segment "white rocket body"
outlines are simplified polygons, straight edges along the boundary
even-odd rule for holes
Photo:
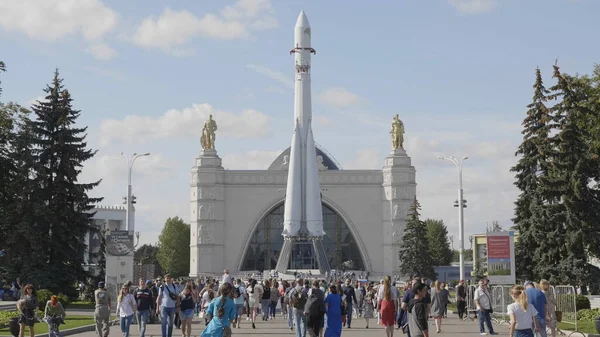
[[[311,82],[310,74],[311,55],[314,51],[311,46],[311,31],[306,14],[302,11],[297,20],[295,28],[294,54],[295,68],[295,90],[294,113],[295,128],[291,146],[284,215],[284,228],[282,235],[292,237],[300,236],[317,237],[324,237],[322,213],[321,194],[316,156],[316,148],[311,126],[312,120]],[[302,233],[302,224],[306,224],[307,233]]]

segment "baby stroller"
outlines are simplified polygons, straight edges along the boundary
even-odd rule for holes
[[[59,332],[59,325],[61,324],[65,324],[65,323],[62,317],[54,315],[55,316],[45,317],[44,320],[48,325],[49,327],[49,337],[59,337],[61,336]]]

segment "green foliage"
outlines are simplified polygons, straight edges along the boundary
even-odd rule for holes
[[[579,310],[577,311],[577,315],[578,321],[590,322],[594,322],[596,317],[600,317],[600,308],[595,308],[597,309],[585,309]]]
[[[429,244],[426,225],[419,217],[420,205],[415,196],[414,201],[410,208],[406,225],[403,237],[403,243],[399,251],[400,269],[401,273],[413,277],[426,277],[429,279],[436,279],[433,262],[429,250]]]
[[[577,295],[576,296],[576,308],[577,310],[586,309],[591,309],[591,304],[589,298],[584,295],[579,294]]]
[[[51,291],[47,289],[41,289],[37,291],[37,296],[39,303],[39,309],[43,311],[45,308],[47,301],[49,301],[54,293]],[[67,307],[71,302],[68,296],[67,296],[63,294],[58,294],[57,296],[59,301],[63,306],[66,310]]]
[[[165,273],[169,273],[174,277],[180,277],[189,275],[190,257],[189,251],[190,241],[190,225],[185,223],[182,219],[178,217],[168,218],[162,231],[159,237],[159,248],[157,254],[158,261],[162,269]]]
[[[16,310],[12,311],[0,311],[0,329],[2,329],[8,327],[9,320],[12,318],[16,318],[20,316],[20,312]],[[38,311],[38,317],[43,317],[44,313],[40,311]]]
[[[552,284],[593,285],[599,281],[593,276],[599,274],[600,270],[588,262],[589,258],[600,256],[600,232],[597,228],[597,218],[600,211],[600,190],[596,185],[600,180],[600,141],[597,125],[590,122],[598,121],[600,96],[596,81],[587,77],[573,77],[560,72],[559,67],[555,65],[553,75],[556,82],[549,90],[544,88],[541,78],[541,72],[537,69],[533,103],[528,106],[527,116],[524,121],[523,142],[516,154],[522,156],[512,171],[516,173],[516,185],[521,191],[516,204],[515,230],[521,235],[515,245],[517,277],[521,279],[548,279]],[[546,107],[549,100],[555,102],[554,106]],[[598,67],[594,76],[600,79]]]
[[[473,259],[473,250],[471,249],[465,249],[464,252],[464,261],[472,261]],[[459,251],[457,250],[452,250],[452,262],[454,262],[458,263],[459,261]]]
[[[453,255],[448,238],[448,234],[447,227],[444,225],[443,220],[427,219],[424,222],[427,228],[427,235],[429,246],[429,250],[434,266],[447,266],[451,264]]]

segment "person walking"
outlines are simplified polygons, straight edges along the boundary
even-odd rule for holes
[[[138,330],[141,337],[145,337],[146,326],[148,323],[150,315],[153,305],[153,297],[152,290],[148,287],[152,285],[152,281],[149,280],[145,282],[143,279],[139,279],[139,286],[134,295],[135,300],[137,305],[136,318],[138,326]]]
[[[381,314],[381,325],[385,327],[386,337],[393,337],[395,322],[396,324],[396,309],[398,306],[398,293],[397,288],[391,285],[391,280],[390,276],[384,276],[383,283],[379,290],[378,295],[378,310]]]
[[[534,306],[537,312],[536,317],[537,322],[540,327],[540,333],[542,337],[547,337],[546,324],[546,297],[542,291],[535,288],[534,283],[530,281],[526,281],[524,285],[527,300],[530,305]]]
[[[556,314],[556,299],[553,293],[550,288],[550,283],[544,279],[540,281],[541,292],[542,291],[546,298],[546,325],[550,330],[551,337],[556,337],[558,318]]]
[[[294,323],[296,327],[296,337],[306,337],[306,317],[304,314],[304,309],[307,299],[308,289],[304,287],[304,281],[301,277],[296,282],[296,286],[290,292],[290,303],[293,308],[292,312],[294,319]]]
[[[511,288],[511,296],[515,302],[507,306],[507,312],[510,318],[509,335],[511,337],[533,337],[534,335],[532,328],[534,325],[537,332],[541,334],[541,327],[536,317],[538,313],[535,307],[528,303],[527,295],[523,286],[516,285]]]
[[[181,331],[183,337],[191,337],[191,329],[192,321],[194,314],[194,307],[195,305],[193,292],[192,285],[188,283],[183,290],[179,295],[180,309]]]
[[[467,318],[466,311],[466,304],[467,306],[466,299],[467,295],[466,293],[466,289],[464,284],[464,280],[460,280],[458,285],[456,288],[456,302],[459,319],[463,320]]]
[[[427,285],[419,282],[413,288],[414,295],[407,306],[408,322],[411,337],[429,337],[428,322],[428,306],[424,299],[427,292]]]
[[[117,302],[116,314],[120,319],[120,327],[123,337],[129,337],[130,328],[134,314],[136,313],[137,307],[134,296],[129,293],[129,286],[126,284],[124,284],[118,297]]]
[[[109,322],[111,311],[111,297],[109,293],[105,288],[105,282],[98,282],[98,289],[94,292],[95,304],[94,318],[96,326],[96,333],[98,337],[108,337],[110,332],[110,326]]]
[[[439,281],[435,281],[434,286],[431,292],[431,315],[434,319],[436,327],[436,332],[439,333],[441,332],[442,320],[445,310],[446,304],[446,300],[443,292],[442,285]]]
[[[28,284],[23,287],[23,293],[21,299],[17,302],[17,306],[20,312],[20,316],[18,322],[20,327],[20,331],[19,336],[24,337],[25,327],[29,327],[30,337],[35,337],[34,326],[35,322],[37,322],[38,318],[38,310],[39,302],[37,298],[36,292],[32,284]]]
[[[202,333],[201,337],[232,337],[232,331],[230,326],[231,322],[235,320],[236,316],[235,305],[232,299],[230,298],[233,287],[231,284],[226,282],[220,285],[219,292],[220,296],[210,303],[210,304],[206,311],[206,314],[209,320],[208,324]]]
[[[370,284],[366,289],[366,293],[363,298],[362,303],[362,308],[361,312],[366,322],[366,329],[370,328],[369,327],[369,320],[374,317],[374,311],[376,300],[376,294],[372,286]]]
[[[160,287],[158,296],[156,302],[156,312],[161,318],[161,329],[162,337],[172,337],[175,311],[179,300],[177,289],[170,274],[164,275],[165,283]]]
[[[342,325],[343,305],[341,296],[338,293],[338,287],[332,284],[329,289],[329,293],[325,299],[326,313],[327,319],[325,328],[324,337],[341,337],[342,331]]]
[[[492,309],[491,302],[491,298],[489,294],[485,280],[481,279],[483,280],[479,280],[479,287],[475,290],[474,295],[474,300],[476,305],[477,311],[477,315],[479,320],[480,334],[482,335],[486,335],[484,324],[486,325],[491,335],[495,335],[498,334],[494,331],[490,316]]]
[[[44,312],[44,319],[48,325],[49,337],[60,337],[59,328],[59,324],[64,324],[64,320],[66,317],[66,313],[64,308],[60,302],[59,303],[58,298],[56,295],[52,295],[50,300],[47,301],[46,306]]]

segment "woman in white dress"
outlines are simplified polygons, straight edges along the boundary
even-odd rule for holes
[[[248,288],[247,291],[249,298],[249,305],[251,313],[251,320],[253,329],[255,329],[255,322],[256,316],[261,305],[261,299],[264,292],[263,288],[256,280],[252,279]]]

